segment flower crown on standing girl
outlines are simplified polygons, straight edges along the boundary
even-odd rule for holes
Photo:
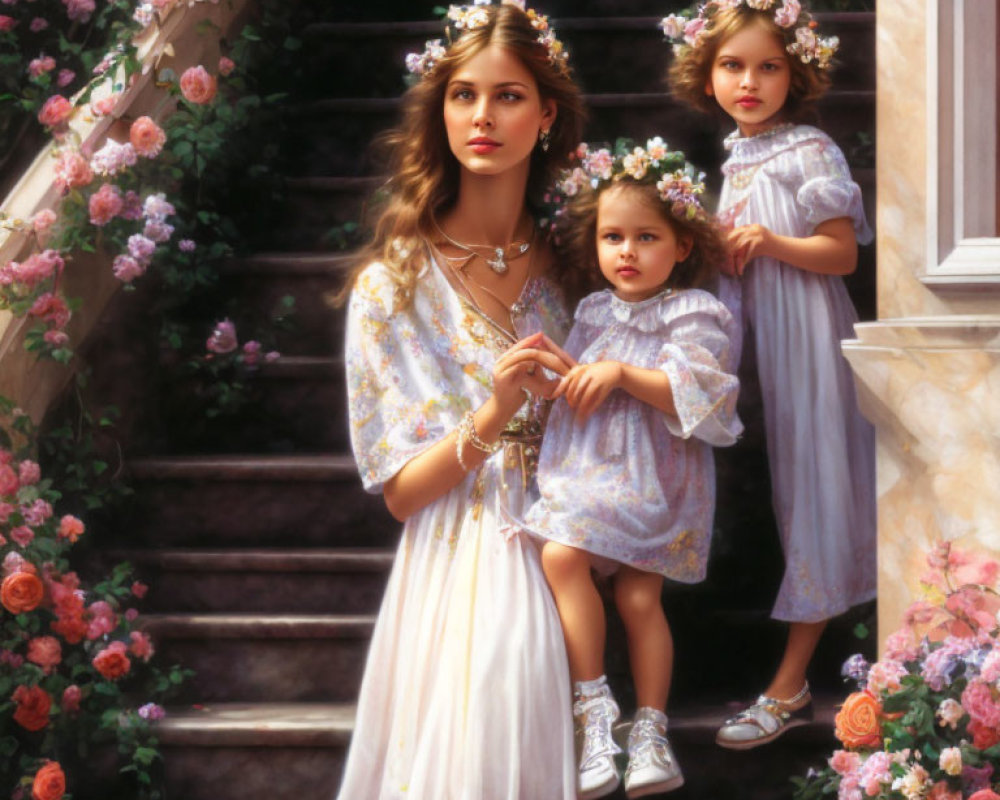
[[[483,27],[490,22],[485,6],[495,5],[491,0],[474,0],[473,5],[450,5],[445,14],[445,40],[439,39],[427,41],[423,53],[408,53],[405,61],[408,71],[415,76],[422,77],[430,73],[441,59],[446,55],[448,49],[464,32]],[[525,12],[534,28],[538,33],[537,42],[546,49],[549,61],[559,72],[568,73],[568,53],[550,25],[547,16],[526,8],[524,0],[502,0],[498,5],[512,5]]]
[[[815,34],[817,23],[808,12],[802,9],[800,0],[709,0],[697,7],[697,13],[691,9],[665,17],[660,24],[665,36],[674,42],[675,53],[691,47],[697,48],[702,44],[705,33],[711,29],[713,17],[721,11],[742,6],[759,11],[774,10],[774,22],[785,34],[787,52],[797,57],[805,64],[812,64],[820,70],[828,69],[839,46],[839,37],[820,37]]]

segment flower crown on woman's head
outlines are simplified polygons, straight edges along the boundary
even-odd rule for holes
[[[817,24],[808,12],[802,10],[800,0],[709,0],[698,7],[697,14],[690,10],[665,17],[660,24],[665,36],[675,42],[675,52],[686,47],[697,47],[701,45],[705,31],[714,15],[720,11],[744,5],[757,11],[768,11],[774,9],[774,22],[782,29],[795,29],[795,40],[786,45],[786,50],[806,64],[814,62],[818,69],[828,69],[839,46],[839,37],[818,37],[814,30]]]
[[[580,165],[562,171],[554,192],[569,199],[588,186],[595,190],[607,185],[627,179],[639,183],[655,185],[660,198],[669,208],[672,215],[681,221],[707,218],[707,213],[697,197],[704,193],[704,174],[687,161],[681,151],[670,151],[667,144],[658,136],[647,141],[645,148],[636,146],[628,139],[619,139],[613,149],[605,148],[593,149],[586,143],[581,143],[574,154]]]
[[[484,27],[490,20],[484,7],[495,4],[490,0],[474,0],[473,5],[450,5],[445,14],[445,40],[437,39],[426,42],[425,49],[422,53],[408,53],[405,63],[409,72],[420,77],[429,74],[446,54],[449,46],[465,32]],[[554,68],[563,73],[568,72],[568,55],[561,41],[557,39],[546,16],[526,7],[525,0],[502,0],[498,5],[513,5],[525,12],[533,28],[538,32],[537,43],[546,49],[549,61]]]

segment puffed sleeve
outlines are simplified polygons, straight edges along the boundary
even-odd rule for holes
[[[364,488],[371,493],[380,493],[385,482],[398,472],[407,462],[447,433],[451,417],[442,394],[435,388],[435,368],[422,345],[419,314],[412,304],[402,311],[394,309],[395,284],[385,267],[375,263],[362,272],[350,297],[345,338],[345,357],[351,442]]]
[[[857,241],[861,244],[867,244],[874,238],[866,220],[860,188],[851,176],[849,168],[841,150],[824,133],[816,138],[802,144],[796,151],[802,182],[796,194],[796,201],[803,209],[808,223],[812,229],[827,220],[844,217],[852,219]]]
[[[744,428],[735,411],[739,387],[738,378],[729,372],[732,357],[731,340],[735,327],[731,314],[718,300],[704,292],[692,290],[677,298],[668,323],[665,342],[659,354],[658,363],[670,381],[677,416],[665,415],[666,424],[672,434],[686,439],[694,436],[714,446],[726,446],[734,443]]]

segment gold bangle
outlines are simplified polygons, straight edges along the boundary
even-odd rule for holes
[[[467,411],[463,416],[459,424],[459,429],[463,434],[462,438],[470,443],[477,449],[489,455],[496,453],[500,449],[501,445],[499,441],[492,444],[487,443],[479,437],[475,429],[475,423],[472,411]]]

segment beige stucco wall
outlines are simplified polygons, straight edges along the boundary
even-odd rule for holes
[[[165,92],[155,86],[154,79],[160,69],[172,68],[178,76],[189,66],[203,64],[213,73],[219,58],[218,38],[236,28],[248,4],[247,0],[224,3],[177,3],[166,12],[162,24],[149,27],[137,43],[144,70],[119,101],[112,115],[95,119],[86,106],[79,108],[69,122],[77,138],[93,152],[98,149],[109,135],[121,142],[127,139],[130,121],[147,114],[160,121],[171,114],[173,104],[164,104]],[[72,373],[72,368],[49,361],[38,362],[23,347],[23,336],[29,324],[22,318],[16,319],[8,312],[0,311],[0,394],[11,399],[38,421]],[[67,328],[73,347],[83,341],[111,297],[122,287],[110,270],[111,254],[76,254],[67,264],[63,283],[67,296],[81,298],[82,304]],[[44,148],[0,206],[10,218],[26,220],[43,207],[58,208],[59,192],[53,185],[51,146]],[[0,261],[21,260],[30,254],[34,239],[19,231],[0,230]],[[110,83],[94,92],[94,100],[109,94]],[[213,24],[198,32],[199,25],[207,20]]]
[[[939,145],[928,127],[930,93],[927,74],[926,3],[936,0],[907,0],[877,5],[877,174],[878,322],[858,326],[858,339],[843,346],[855,371],[863,410],[877,428],[879,559],[879,624],[881,640],[900,625],[904,608],[917,596],[928,544],[939,538],[975,542],[1000,554],[1000,309],[1000,288],[931,288],[918,279],[928,263],[926,230],[928,153]]]

